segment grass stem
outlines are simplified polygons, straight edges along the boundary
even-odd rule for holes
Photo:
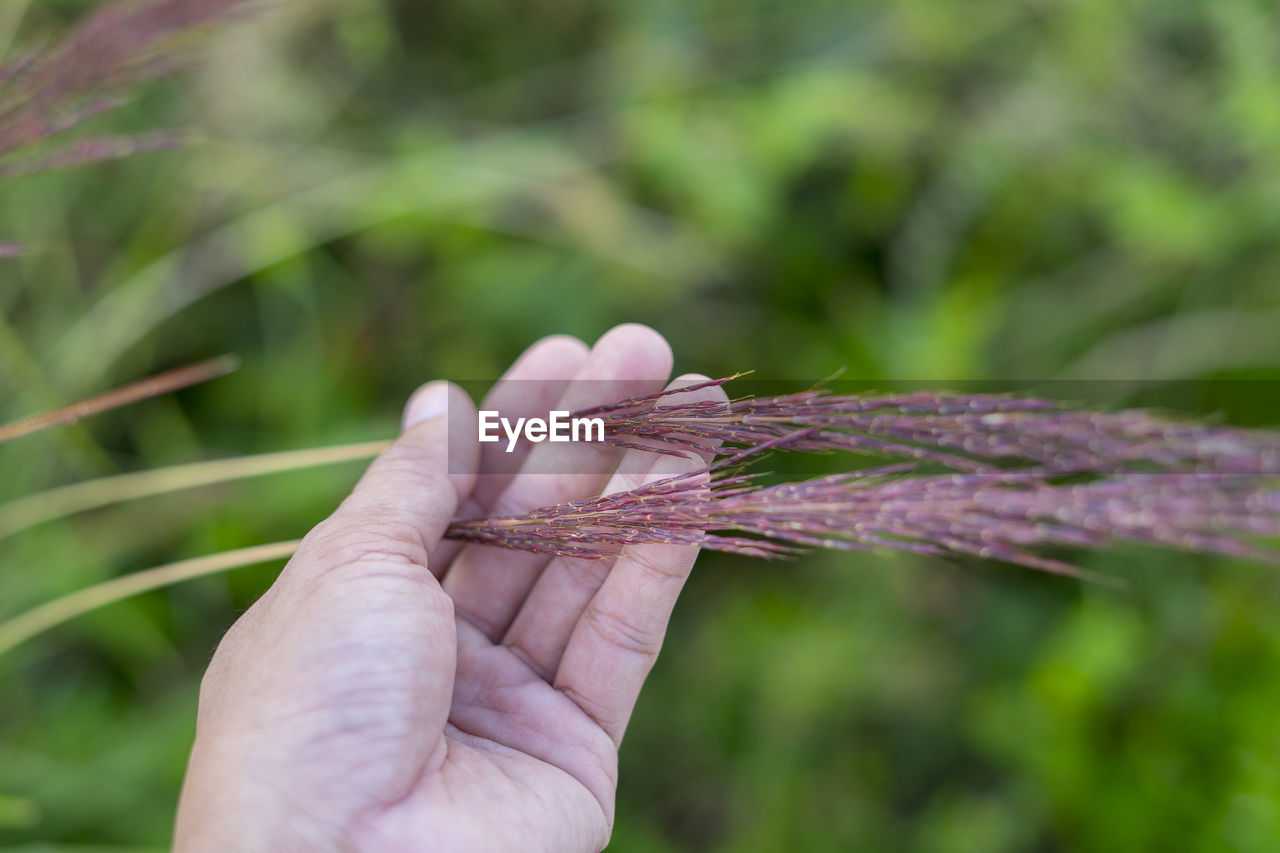
[[[160,468],[80,482],[25,496],[0,506],[0,540],[39,524],[85,511],[131,500],[193,488],[272,474],[370,458],[379,454],[389,446],[389,441],[368,442],[246,456]]]
[[[54,426],[72,424],[82,419],[146,399],[166,394],[228,374],[239,367],[239,359],[232,355],[225,355],[154,376],[54,410],[34,415],[0,426],[0,444],[24,437]]]
[[[290,557],[300,544],[301,539],[242,548],[171,563],[112,579],[61,597],[0,623],[0,655],[44,632],[88,612],[142,593],[166,587],[183,581]]]

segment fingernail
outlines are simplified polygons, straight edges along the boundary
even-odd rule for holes
[[[434,381],[419,388],[412,396],[406,407],[403,422],[403,429],[407,430],[426,420],[441,416],[447,412],[449,397],[449,383],[442,381]]]

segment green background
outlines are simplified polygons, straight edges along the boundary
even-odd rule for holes
[[[201,69],[155,87],[97,128],[117,132],[186,124],[207,136],[198,147],[0,185],[0,234],[35,250],[0,266],[0,417],[18,417],[169,367],[230,350],[245,360],[233,377],[0,448],[0,499],[106,474],[201,459],[390,436],[405,395],[427,378],[490,379],[539,336],[563,331],[591,341],[617,322],[649,322],[672,342],[678,370],[811,381],[834,373],[891,389],[896,380],[1241,380],[1230,395],[1192,395],[1186,413],[1274,423],[1280,361],[1280,23],[1266,0],[914,0],[910,2],[336,0],[280,3],[274,13],[219,33]],[[998,565],[823,553],[782,565],[707,555],[698,564],[624,745],[614,850],[1259,851],[1280,847],[1280,578],[1268,568],[1138,548],[1078,560],[1131,582],[1125,594]],[[0,659],[0,846],[119,850],[165,846],[193,725],[197,681],[220,634],[275,576],[272,565],[181,585],[83,617]],[[33,529],[0,545],[0,616],[118,574],[186,556],[299,536],[329,511],[359,473],[352,464],[131,503]],[[0,49],[55,33],[91,3],[8,0],[0,8]]]

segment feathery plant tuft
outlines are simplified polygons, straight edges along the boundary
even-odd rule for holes
[[[251,0],[151,0],[147,2],[115,2],[98,7],[54,43],[10,57],[0,67],[0,180],[177,146],[188,138],[178,130],[163,130],[129,136],[89,136],[66,144],[54,140],[127,102],[133,89],[192,64],[197,43],[213,26],[246,11]],[[17,254],[11,245],[8,254]]]
[[[811,547],[866,551],[881,548],[934,556],[969,555],[1067,575],[1080,574],[1072,564],[1028,550],[1038,547],[1100,548],[1127,541],[1280,564],[1280,551],[1252,543],[1248,537],[1280,536],[1280,490],[1247,476],[1197,473],[1130,474],[1077,484],[1058,484],[1030,472],[984,473],[912,476],[912,465],[900,464],[770,486],[758,485],[758,474],[718,476],[714,467],[662,480],[632,490],[541,509],[520,516],[453,523],[447,534],[450,538],[571,557],[602,559],[615,555],[618,546],[656,543],[687,544],[754,557],[791,556]]]
[[[1280,535],[1280,434],[1173,421],[1140,410],[1111,413],[1073,410],[1050,400],[991,394],[961,395],[936,392],[842,397],[817,390],[776,397],[688,403],[669,402],[670,395],[729,382],[730,377],[575,412],[605,420],[605,440],[619,446],[676,454],[718,445],[744,449],[721,463],[627,491],[536,510],[521,516],[454,523],[446,534],[454,539],[589,559],[609,558],[624,544],[680,543],[757,557],[787,556],[812,547],[852,550],[890,549],[933,556],[970,555],[1067,575],[1080,574],[1072,564],[1035,551],[1047,547],[1099,548],[1126,541],[1280,564],[1280,552],[1253,540]],[[766,450],[849,451],[912,461],[768,487],[756,475],[732,472]],[[957,473],[929,474],[925,463],[954,469]]]
[[[670,391],[638,397],[573,413],[604,420],[606,440],[615,445],[664,452],[705,447],[708,442],[743,449],[765,445],[799,451],[846,451],[874,457],[896,457],[971,472],[991,471],[1008,462],[1031,465],[1035,472],[1048,475],[1170,469],[1258,475],[1280,475],[1280,435],[1270,432],[1174,421],[1139,410],[1100,412],[1071,409],[1060,401],[1003,394],[955,394],[933,391],[886,394],[835,395],[819,389],[781,396],[684,403],[669,401]],[[740,374],[687,387],[681,392],[728,384]]]

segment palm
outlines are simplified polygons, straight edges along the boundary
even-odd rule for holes
[[[476,647],[459,658],[454,700],[449,722],[428,747],[438,749],[444,740],[445,760],[418,779],[411,795],[384,813],[385,830],[400,849],[412,849],[411,839],[427,837],[451,839],[460,848],[547,850],[598,849],[607,841],[611,823],[617,752],[607,733],[570,700],[533,671],[505,646],[489,644],[477,631]],[[473,630],[463,622],[461,632]]]
[[[378,576],[367,588],[372,595],[342,596],[321,612],[326,624],[343,627],[333,648],[316,650],[316,662],[332,672],[336,667],[322,662],[342,658],[351,678],[331,678],[303,701],[318,712],[289,727],[290,755],[305,755],[309,765],[330,769],[311,775],[330,779],[311,795],[324,804],[325,834],[352,838],[358,848],[376,850],[415,850],[428,838],[444,849],[587,849],[601,847],[609,832],[617,748],[603,728],[504,645],[491,643],[479,630],[460,618],[453,629],[431,616],[416,620],[387,601],[413,600],[389,587],[421,584],[412,574],[375,561],[350,566],[351,575]],[[450,697],[431,674],[456,669]],[[352,639],[369,654],[353,660],[350,654]],[[387,624],[395,625],[397,641],[390,645],[384,638]],[[456,666],[441,663],[452,655]]]

